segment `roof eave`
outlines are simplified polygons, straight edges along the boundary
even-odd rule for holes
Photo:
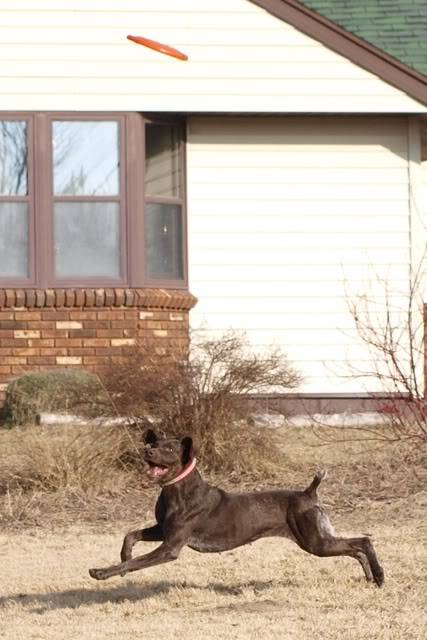
[[[427,77],[376,47],[344,29],[332,21],[310,9],[296,0],[248,0],[289,24],[360,66],[376,75],[391,85],[403,91],[427,107]]]

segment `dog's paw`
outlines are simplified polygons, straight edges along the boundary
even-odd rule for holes
[[[108,577],[106,574],[105,570],[101,569],[89,569],[89,575],[93,578],[97,580],[103,580],[107,578]]]

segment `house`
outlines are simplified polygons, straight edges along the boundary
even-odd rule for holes
[[[180,345],[187,342],[189,323],[214,334],[232,328],[245,331],[254,349],[280,345],[305,378],[298,395],[318,405],[326,398],[336,407],[386,392],[370,374],[376,358],[359,338],[349,307],[361,300],[374,304],[374,317],[383,300],[394,310],[407,306],[411,276],[422,263],[427,237],[427,1],[331,0],[115,0],[0,0],[0,381],[3,385],[24,371],[53,367],[96,367],[139,337]],[[146,47],[126,39],[128,35],[141,36],[183,52],[178,59],[162,46]]]

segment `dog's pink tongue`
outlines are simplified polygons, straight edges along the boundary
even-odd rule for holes
[[[159,466],[152,466],[154,467],[150,467],[147,474],[154,478],[158,477],[162,477],[166,472],[167,474],[167,468],[157,467]]]

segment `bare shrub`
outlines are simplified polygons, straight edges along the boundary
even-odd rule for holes
[[[238,476],[262,473],[272,470],[275,459],[274,447],[269,436],[268,441],[262,432],[248,426],[246,420],[249,410],[248,404],[245,399],[250,393],[295,388],[299,382],[299,377],[280,350],[273,350],[262,356],[250,351],[246,340],[242,335],[230,332],[219,338],[206,338],[192,334],[190,356],[171,350],[157,350],[152,343],[141,342],[131,349],[119,360],[115,359],[104,372],[102,380],[119,414],[137,416],[150,416],[165,432],[179,436],[190,435],[196,442],[199,458],[203,466],[212,472],[221,471]],[[136,458],[140,455],[141,447],[139,435],[134,432]]]
[[[391,292],[387,281],[382,281],[383,291],[383,301],[371,299],[366,293],[349,302],[349,308],[359,337],[368,348],[371,355],[372,368],[368,371],[358,371],[353,368],[353,377],[373,378],[378,382],[382,390],[391,396],[378,407],[390,425],[388,439],[406,439],[427,440],[427,401],[425,397],[423,380],[425,353],[425,337],[423,299],[421,287],[426,260],[425,255],[417,270],[412,276],[406,298],[406,305],[397,307],[393,299],[395,292]]]

